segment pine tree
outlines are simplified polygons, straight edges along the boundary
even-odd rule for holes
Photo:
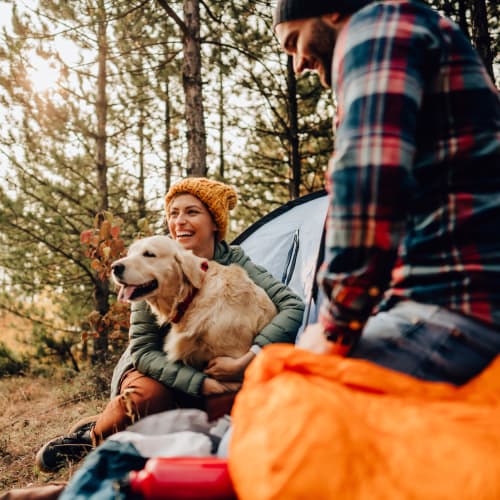
[[[128,205],[127,200],[113,200],[109,191],[110,180],[121,179],[120,171],[111,172],[113,146],[110,139],[118,110],[111,105],[114,92],[110,91],[109,64],[108,14],[103,1],[99,0],[94,7],[82,2],[45,1],[33,14],[14,15],[14,35],[6,37],[6,50],[0,55],[9,69],[8,75],[0,82],[3,88],[3,104],[17,110],[8,117],[10,126],[3,135],[2,143],[11,153],[9,159],[10,183],[0,198],[0,210],[3,233],[2,245],[13,250],[5,254],[0,265],[9,272],[10,287],[19,291],[18,297],[35,296],[47,287],[60,291],[57,298],[61,306],[61,314],[68,324],[81,325],[90,309],[95,309],[102,317],[108,312],[110,301],[109,281],[93,270],[80,245],[80,233],[92,225],[96,213],[102,213],[119,205]],[[37,92],[29,76],[29,67],[22,61],[28,61],[34,52],[57,62],[64,76],[57,87],[43,93]],[[66,37],[82,54],[77,62],[69,66],[51,43],[62,28]],[[99,358],[107,352],[107,331],[103,330],[96,340],[95,353]]]

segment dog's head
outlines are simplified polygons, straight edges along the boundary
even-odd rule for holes
[[[179,294],[179,290],[189,284],[196,288],[201,288],[204,273],[201,263],[205,261],[197,257],[189,251],[185,250],[180,244],[169,237],[158,235],[142,239],[135,242],[129,248],[127,256],[114,262],[112,266],[112,276],[116,284],[120,286],[118,297],[120,301],[129,301],[146,300],[161,296],[166,300]]]

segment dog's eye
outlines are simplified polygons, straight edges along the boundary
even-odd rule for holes
[[[148,258],[152,258],[157,256],[153,253],[147,250],[143,252],[143,256]]]

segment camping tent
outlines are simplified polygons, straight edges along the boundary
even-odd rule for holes
[[[294,291],[306,302],[306,313],[304,317],[304,324],[312,322],[316,319],[316,297],[315,276],[318,264],[322,257],[322,245],[324,225],[328,203],[326,191],[322,190],[291,201],[271,212],[255,223],[237,237],[232,243],[241,246],[254,262],[266,268],[278,279],[289,286]]]

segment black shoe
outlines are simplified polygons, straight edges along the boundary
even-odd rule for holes
[[[90,431],[95,423],[91,422],[81,427],[75,432],[66,436],[61,436],[53,439],[44,445],[38,452],[35,459],[35,463],[42,472],[54,472],[58,470],[72,462],[77,462],[84,458],[93,448],[92,440]]]

